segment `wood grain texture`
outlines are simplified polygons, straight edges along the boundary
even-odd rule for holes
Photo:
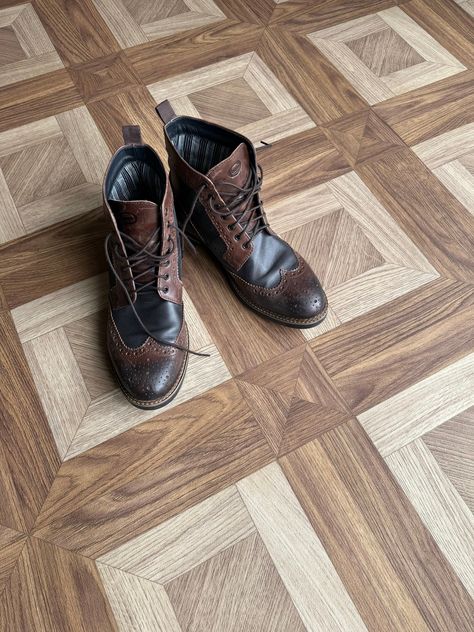
[[[30,530],[51,486],[59,466],[59,456],[28,367],[10,314],[5,311],[0,311],[0,327],[2,343],[0,353],[0,372],[2,376],[0,383],[0,496],[3,500],[0,504],[0,524],[24,532]]]
[[[389,398],[359,415],[359,420],[382,456],[387,456],[405,446],[474,404],[474,354],[469,354],[445,368]]]
[[[116,632],[117,628],[113,614],[105,595],[99,575],[93,561],[56,547],[32,537],[25,545],[7,586],[0,599],[0,622],[5,630],[21,630],[25,632],[49,632],[62,630],[68,632],[87,630],[100,630],[106,632]]]
[[[94,6],[92,0],[75,0],[71,1],[61,0],[36,0],[35,7],[65,65],[79,64],[90,61],[95,58],[105,56],[119,51],[119,46],[106,24]]]
[[[138,631],[143,632],[181,632],[181,628],[165,590],[162,586],[134,575],[129,574],[103,564],[97,564],[97,568],[116,620],[117,627],[120,632]]]
[[[471,595],[474,596],[474,566],[471,553],[474,545],[474,521],[472,515],[447,478],[426,446],[424,440],[418,439],[387,457],[386,462],[436,541],[438,545]]]
[[[227,383],[194,400],[118,436],[63,464],[36,524],[36,534],[60,545],[94,557],[102,555],[130,539],[131,534],[137,535],[161,523],[271,461],[272,453],[234,384]],[[117,493],[120,500],[116,511],[110,513],[107,507],[116,503]],[[97,517],[94,527],[87,516],[93,514]],[[129,465],[125,467],[125,459],[130,459]],[[85,519],[89,528],[84,530]]]
[[[269,28],[264,34],[257,49],[258,54],[272,70],[283,84],[299,101],[303,103],[306,110],[318,124],[325,123],[345,115],[365,109],[366,103],[358,94],[344,76],[320,53],[312,45],[307,38],[292,34],[285,30],[278,28]]]
[[[127,49],[125,53],[132,63],[143,82],[147,84],[204,66],[222,59],[250,52],[256,49],[263,27],[259,25],[243,23],[235,20],[227,20],[205,27],[200,27],[184,34],[166,37],[158,41]],[[161,59],[159,65],[155,64],[157,58]]]
[[[196,567],[168,584],[167,591],[182,628],[193,632],[226,629],[233,632],[244,629],[254,632],[262,630],[263,626],[276,632],[283,632],[290,629],[296,632],[303,632],[305,628],[273,564],[265,547],[257,534],[253,534],[210,560]]]
[[[255,523],[259,533],[307,629],[332,631],[365,630],[365,626],[348,595],[325,550],[312,528],[280,467],[274,463],[240,481],[237,485]]]
[[[471,122],[474,117],[474,73],[469,70],[430,85],[419,88],[404,95],[398,95],[382,103],[375,105],[373,109],[407,144],[412,145],[427,140],[432,137]]]
[[[356,167],[356,171],[398,223],[439,272],[448,277],[469,281],[473,279],[472,259],[469,254],[472,249],[473,219],[459,201],[447,191],[410,150],[402,149],[395,154],[389,154],[376,161]],[[383,178],[384,185],[380,186]]]
[[[474,478],[472,454],[473,446],[474,407],[471,407],[448,421],[428,432],[423,439],[444,472],[472,512],[474,509]]]
[[[232,486],[183,512],[173,518],[133,539],[102,557],[98,561],[160,584],[165,584],[195,567],[255,532],[255,527],[236,488]]]
[[[0,525],[0,596],[8,583],[10,576],[14,569],[26,541],[26,536],[23,534],[6,527]]]
[[[465,589],[441,553],[438,547],[357,422],[350,422],[280,459],[283,470],[363,618],[369,628],[380,630],[399,629],[434,630],[456,629],[469,631],[472,612],[472,603]]]
[[[127,89],[134,90],[139,85],[140,81],[132,66],[123,53],[114,53],[112,55],[71,67],[69,72],[82,97],[86,103],[114,95]]]

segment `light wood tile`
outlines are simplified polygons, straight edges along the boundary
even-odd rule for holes
[[[148,87],[154,99],[159,102],[166,98],[171,100],[178,114],[189,114],[194,107],[201,117],[248,134],[253,142],[258,144],[260,140],[272,142],[303,130],[311,128],[315,125],[258,55],[254,51],[229,59],[152,84]],[[281,114],[290,113],[284,118],[282,126]],[[185,101],[186,96],[192,104]]]
[[[352,84],[371,106],[394,96],[437,81],[465,70],[465,66],[421,27],[399,7],[393,7],[379,12],[315,32],[308,35],[313,44],[324,54]]]
[[[165,590],[162,586],[131,574],[125,573],[117,569],[98,563],[97,568],[114,615],[119,632],[182,632]]]
[[[171,7],[162,2],[156,3],[152,6],[144,0],[133,2],[125,0],[93,0],[95,5],[121,46],[125,48],[142,44],[150,40],[161,38],[188,30],[212,24],[224,20],[226,16],[213,0],[184,0]]]
[[[255,528],[236,488],[230,487],[153,529],[130,541],[106,555],[101,557],[98,561],[160,584],[169,582],[209,559],[253,533]]]
[[[226,630],[234,632],[244,629],[254,632],[260,631],[264,626],[271,630],[303,632],[305,628],[260,538],[254,534],[167,584],[166,588],[182,628],[189,631]]]
[[[266,547],[307,629],[316,631],[323,630],[327,631],[366,630],[365,626],[320,541],[317,537],[279,466],[274,463],[238,482],[237,486],[248,508]]]
[[[470,354],[432,375],[389,398],[358,416],[359,420],[382,455],[386,456],[406,445],[474,404],[474,354]]]
[[[9,59],[3,52],[3,60],[0,66],[0,86],[4,86],[63,68],[63,64],[58,54],[55,50],[32,4],[26,3],[15,7],[0,9],[0,33],[9,33],[10,41],[2,41],[2,49],[6,52],[7,47],[10,53]]]
[[[473,429],[474,419],[474,406],[430,431],[423,437],[423,441],[427,445],[442,469],[472,512],[474,512],[474,466],[472,457],[474,437]]]
[[[59,328],[32,339],[24,345],[25,354],[32,373],[61,458],[63,459],[90,403],[90,396],[64,330]]]
[[[474,518],[421,439],[417,439],[408,445],[388,456],[386,461],[401,486],[439,546],[470,594],[474,596],[474,562],[472,556],[474,545]]]

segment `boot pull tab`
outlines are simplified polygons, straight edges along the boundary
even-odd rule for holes
[[[125,145],[134,144],[139,145],[143,144],[140,126],[136,125],[124,125],[122,128],[123,139]]]
[[[168,100],[165,100],[156,106],[156,111],[158,115],[161,119],[165,125],[172,120],[177,116],[173,108]]]

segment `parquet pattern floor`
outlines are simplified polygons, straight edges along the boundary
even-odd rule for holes
[[[471,631],[474,618],[474,327],[474,49],[472,0],[282,0],[31,0],[0,0],[0,630],[7,632],[252,632]],[[210,358],[191,357],[184,387],[172,405],[156,412],[133,409],[117,388],[104,350],[105,266],[101,244],[107,229],[100,207],[101,181],[111,153],[119,146],[122,123],[140,123],[145,139],[165,157],[162,129],[153,106],[168,97],[177,111],[232,126],[253,139],[265,173],[264,198],[271,225],[309,260],[327,289],[330,305],[327,321],[313,330],[291,330],[259,319],[237,301],[203,252],[185,254],[185,306],[192,348],[210,353]]]

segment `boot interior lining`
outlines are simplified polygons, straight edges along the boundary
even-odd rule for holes
[[[207,174],[210,169],[230,155],[236,147],[235,134],[229,134],[222,128],[196,120],[183,117],[169,124],[167,131],[170,140],[181,157],[192,167],[203,174]]]
[[[163,168],[153,151],[145,147],[125,147],[117,158],[115,166],[106,183],[106,191],[107,199],[114,201],[128,201],[145,200],[154,202],[160,206],[165,188],[165,177]]]

